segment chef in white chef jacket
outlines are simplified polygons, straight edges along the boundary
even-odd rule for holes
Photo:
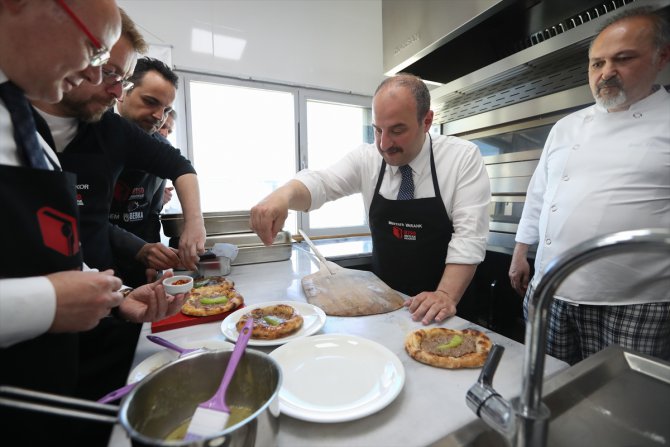
[[[526,313],[530,293],[540,280],[542,272],[553,259],[578,244],[594,237],[620,231],[647,228],[670,228],[670,94],[654,80],[670,59],[670,39],[667,21],[660,16],[636,8],[607,25],[594,40],[589,52],[589,80],[596,104],[567,116],[556,123],[547,140],[539,163],[528,188],[527,197],[516,238],[517,243],[510,270],[511,285],[521,294],[526,294],[524,305]],[[670,359],[670,257],[641,253],[614,256],[588,264],[571,275],[558,290],[550,310],[548,353],[572,364],[614,343],[661,358]],[[529,282],[528,247],[537,243],[534,278]]]

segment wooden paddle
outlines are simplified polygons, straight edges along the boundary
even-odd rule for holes
[[[327,315],[336,316],[362,316],[389,312],[401,308],[404,301],[401,295],[386,284],[372,272],[344,268],[332,262],[326,260],[303,231],[298,230],[321,263],[319,272],[302,277],[302,286],[308,302],[322,309]]]

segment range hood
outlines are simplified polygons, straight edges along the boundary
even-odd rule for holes
[[[473,116],[486,116],[488,122],[477,122],[479,128],[497,124],[504,118],[490,111],[505,110],[504,122],[527,118],[514,113],[539,115],[580,107],[593,102],[587,79],[587,59],[589,43],[604,23],[619,12],[640,6],[648,6],[654,9],[670,10],[670,0],[382,0],[384,42],[384,64],[387,76],[401,71],[412,73],[441,86],[431,89],[432,107],[435,113],[434,123],[443,125],[443,133],[453,134],[467,130],[461,123],[471,123]],[[523,104],[523,112],[514,112],[513,105]],[[670,70],[666,69],[661,81],[666,84]]]

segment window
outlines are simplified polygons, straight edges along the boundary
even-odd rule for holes
[[[339,160],[347,153],[363,143],[372,143],[374,139],[371,126],[371,111],[369,98],[358,98],[358,104],[352,104],[352,98],[331,94],[312,94],[304,96],[305,118],[304,132],[300,139],[306,143],[307,167],[314,170],[326,168]],[[320,209],[307,214],[301,213],[301,224],[303,228],[309,228],[312,235],[351,234],[369,233],[369,228],[366,221],[366,215],[361,194],[357,194],[324,204]],[[344,103],[345,98],[350,103]]]
[[[292,178],[300,168],[320,169],[328,166],[365,141],[372,141],[370,122],[370,98],[354,95],[204,75],[182,74],[186,118],[178,120],[177,126],[184,132],[188,129],[187,138],[179,140],[187,144],[189,157],[198,173],[203,212],[214,212],[248,210],[266,196]],[[313,234],[324,235],[338,235],[368,232],[361,196],[357,195],[328,204],[311,214],[290,212],[284,229],[296,234],[298,226]]]

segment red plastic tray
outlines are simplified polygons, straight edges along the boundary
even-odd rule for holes
[[[172,316],[157,322],[153,322],[151,326],[151,332],[154,333],[169,330],[200,324],[224,320],[228,315],[245,306],[243,305],[224,313],[208,316],[199,317],[186,315],[180,312]]]

